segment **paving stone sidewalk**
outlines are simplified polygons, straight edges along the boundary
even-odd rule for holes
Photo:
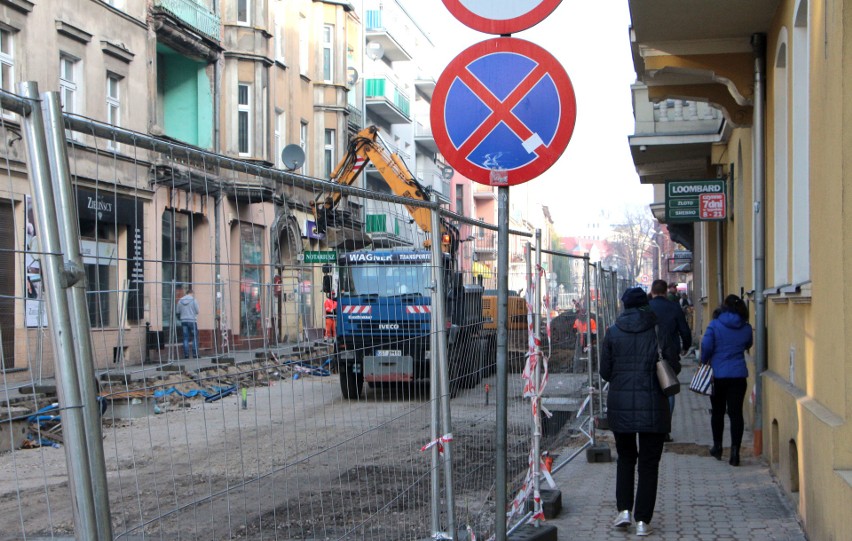
[[[793,505],[769,470],[763,457],[753,457],[752,432],[747,429],[744,437],[741,467],[733,467],[728,464],[730,437],[726,434],[723,461],[718,461],[707,454],[712,441],[710,429],[709,398],[690,392],[687,387],[695,366],[686,358],[681,376],[682,392],[678,394],[673,421],[673,443],[667,444],[662,458],[655,514],[651,524],[654,530],[649,539],[715,541],[754,540],[807,541]],[[548,522],[558,527],[559,540],[604,540],[637,539],[634,526],[625,531],[612,528],[611,523],[617,512],[615,501],[616,452],[610,432],[599,432],[599,441],[609,443],[613,458],[613,463],[587,463],[584,452],[557,472],[554,477],[562,493],[563,509],[560,515]],[[726,433],[730,426],[726,416]],[[570,454],[570,449],[563,452],[566,457]]]

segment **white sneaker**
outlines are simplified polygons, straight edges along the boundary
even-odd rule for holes
[[[613,522],[613,527],[618,528],[624,528],[628,526],[632,523],[630,511],[625,510],[619,512],[616,518]]]
[[[649,536],[652,532],[652,528],[649,524],[642,521],[638,521],[636,525],[636,536]]]

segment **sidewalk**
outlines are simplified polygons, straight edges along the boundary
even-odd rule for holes
[[[762,457],[753,457],[752,433],[747,428],[743,441],[741,467],[733,467],[728,464],[729,450],[729,424],[726,416],[725,449],[722,462],[715,460],[707,454],[712,441],[710,430],[709,398],[690,392],[687,387],[695,366],[687,361],[681,374],[682,390],[678,395],[673,420],[673,443],[667,444],[661,461],[658,492],[650,539],[673,540],[757,540],[806,541],[806,537],[797,519],[795,508],[771,474]],[[547,522],[557,527],[560,539],[592,540],[637,539],[634,527],[622,530],[612,528],[611,523],[617,512],[615,501],[616,454],[611,432],[598,432],[598,443],[606,442],[612,451],[613,463],[587,463],[584,452],[556,473],[553,477],[562,493],[563,509],[559,516]],[[568,456],[570,451],[566,449],[562,456]]]

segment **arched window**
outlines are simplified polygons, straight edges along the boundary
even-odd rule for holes
[[[779,35],[775,58],[773,84],[773,98],[774,126],[773,130],[774,148],[773,155],[774,173],[772,181],[774,197],[773,214],[774,233],[773,240],[773,281],[775,286],[779,286],[789,284],[788,260],[788,248],[789,238],[788,221],[789,217],[788,204],[788,90],[787,63],[787,28],[782,28]]]
[[[808,0],[800,0],[796,10],[793,23],[792,48],[792,199],[792,282],[798,284],[809,281],[810,277],[809,176],[809,135],[810,130],[809,107],[809,85],[810,77],[809,54],[809,15]]]

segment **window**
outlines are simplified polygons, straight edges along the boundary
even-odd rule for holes
[[[263,337],[261,295],[261,287],[263,283],[262,248],[263,231],[261,227],[250,224],[240,223],[240,256],[241,270],[240,293],[240,303],[241,337]]]
[[[772,184],[774,193],[773,200],[773,224],[774,228],[773,243],[773,279],[775,287],[789,284],[788,263],[789,229],[788,223],[789,215],[788,191],[789,187],[788,168],[788,99],[787,56],[787,35],[786,28],[782,28],[777,47],[773,83],[774,109],[774,127],[773,131],[774,141],[773,151],[774,177]]]
[[[329,179],[336,164],[335,155],[335,130],[329,129],[325,130],[324,150],[325,172],[324,179]]]
[[[285,25],[283,12],[277,14],[275,19],[274,54],[275,59],[285,64],[286,34],[286,25]]]
[[[237,0],[237,20],[238,24],[247,25],[250,23],[250,0]]]
[[[308,161],[308,124],[305,122],[300,122],[300,146],[305,154],[305,160],[301,169],[299,170],[303,173],[307,172],[306,168]]]
[[[810,80],[809,51],[808,0],[800,0],[794,20],[792,50],[792,208],[792,282],[797,285],[810,280],[810,261],[809,184],[809,84]]]
[[[193,221],[190,214],[177,212],[172,209],[166,209],[163,214],[162,221],[162,273],[163,277],[162,294],[162,306],[163,328],[168,329],[173,333],[180,330],[180,324],[174,316],[176,302],[185,292],[187,287],[192,284],[192,247]],[[167,340],[172,341],[176,338],[174,334],[170,334]]]
[[[107,122],[112,125],[117,126],[121,125],[120,89],[119,85],[120,81],[120,76],[111,73],[107,73],[106,82],[106,94]],[[109,140],[106,147],[111,150],[117,150],[118,144],[111,140]]]
[[[457,184],[455,188],[455,212],[460,215],[464,215],[464,184]]]
[[[0,88],[10,92],[14,91],[14,59],[13,36],[12,32],[6,29],[0,28]]]
[[[277,167],[281,167],[283,163],[281,156],[286,138],[285,113],[281,112],[276,114],[275,128],[274,133],[275,156],[273,161]]]
[[[247,84],[238,84],[238,151],[241,156],[248,156],[251,152],[252,137],[251,136],[251,104],[250,93],[251,85]]]
[[[333,44],[334,26],[330,25],[324,25],[323,28],[323,81],[329,83],[333,82]]]
[[[60,56],[60,75],[59,80],[61,104],[65,112],[70,113],[78,113],[77,101],[78,79],[77,71],[79,60],[64,54]]]
[[[304,76],[308,76],[309,52],[309,29],[307,20],[304,15],[300,15],[299,24],[299,73]]]
[[[116,240],[116,225],[98,220],[80,220],[80,248],[88,285],[86,295],[89,318],[91,327],[101,328],[118,325],[117,313],[118,307],[116,292],[118,261],[119,257]]]

